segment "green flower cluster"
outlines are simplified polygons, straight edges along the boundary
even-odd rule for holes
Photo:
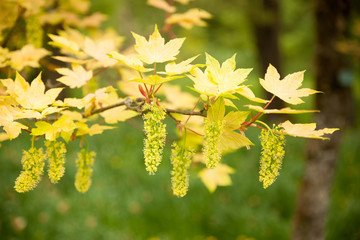
[[[176,143],[175,144],[174,142],[173,147],[171,154],[171,162],[173,166],[173,171],[172,169],[171,174],[172,178],[171,178],[173,194],[178,197],[182,197],[185,196],[188,190],[189,184],[189,176],[187,171],[190,166],[192,158],[193,158],[194,154],[194,152],[188,150],[180,146]]]
[[[21,162],[23,167],[23,170],[18,177],[15,182],[15,186],[14,187],[16,191],[20,193],[27,192],[34,189],[40,181],[42,176],[45,163],[46,155],[43,150],[43,148],[36,149],[34,146],[27,151],[24,151]]]
[[[276,179],[279,174],[279,170],[280,170],[285,153],[284,147],[285,145],[285,135],[275,133],[281,131],[279,126],[271,130],[262,130],[259,137],[261,141],[262,149],[260,163],[260,167],[259,178],[260,182],[262,182],[265,189],[273,183]]]
[[[47,141],[46,140],[45,145],[47,148],[46,152],[48,159],[49,164],[48,167],[48,174],[49,178],[52,183],[57,183],[64,174],[65,172],[65,158],[66,148],[64,143],[62,142],[51,141]]]
[[[96,154],[95,152],[89,152],[85,149],[83,149],[78,153],[78,157],[76,161],[76,165],[78,169],[75,178],[75,186],[78,191],[83,193],[87,192],[91,184],[91,176],[93,171],[92,167],[94,163],[94,159]]]
[[[204,140],[204,149],[203,147],[204,157],[205,161],[208,168],[215,168],[219,163],[221,159],[220,138],[223,132],[224,123],[223,119],[222,121],[212,121],[207,118],[204,121],[204,129],[205,133]]]
[[[157,167],[161,162],[163,150],[165,142],[166,134],[166,125],[162,122],[165,118],[165,113],[163,109],[155,104],[151,105],[147,104],[144,106],[144,110],[150,110],[143,115],[144,125],[144,129],[146,136],[144,143],[144,154],[146,170],[152,175],[157,171]]]

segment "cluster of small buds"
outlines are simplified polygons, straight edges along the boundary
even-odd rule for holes
[[[173,171],[172,169],[171,174],[172,178],[171,179],[173,194],[178,197],[182,197],[185,196],[188,190],[189,184],[189,176],[187,171],[190,166],[192,159],[194,155],[194,152],[186,149],[180,146],[176,143],[175,144],[174,142],[173,147],[171,154],[171,162],[173,166]]]
[[[203,150],[204,156],[205,161],[208,168],[215,168],[219,163],[221,159],[220,139],[223,131],[224,121],[212,121],[207,118],[205,118],[204,123],[204,129],[205,133],[204,142],[204,146]]]
[[[49,178],[52,183],[57,183],[64,174],[65,172],[65,158],[66,148],[64,143],[62,142],[51,141],[47,141],[46,140],[45,145],[47,148],[46,152],[48,159],[48,174]]]
[[[259,181],[263,183],[263,187],[266,188],[270,186],[276,179],[279,174],[279,170],[280,170],[285,153],[284,147],[285,145],[285,137],[283,134],[279,134],[275,133],[281,131],[279,126],[271,130],[262,130],[259,137],[261,141],[262,149],[260,163]]]
[[[39,15],[31,15],[25,18],[26,24],[26,38],[27,42],[33,45],[34,45],[34,47],[38,48],[42,47],[43,43],[43,29],[41,25]]]
[[[146,104],[142,110],[149,111],[143,115],[144,125],[144,129],[146,136],[144,143],[144,151],[143,149],[144,154],[146,170],[148,171],[150,175],[154,175],[157,170],[158,165],[161,163],[162,155],[166,137],[166,124],[162,123],[165,118],[165,113],[163,109],[154,103],[153,105]]]
[[[42,176],[45,163],[46,155],[42,148],[36,149],[34,146],[27,151],[24,151],[21,162],[23,167],[23,170],[18,177],[15,182],[15,186],[14,187],[16,191],[20,193],[27,192],[34,189],[40,181]]]
[[[76,161],[77,171],[75,178],[75,186],[78,191],[83,193],[87,192],[92,182],[91,177],[93,171],[92,167],[94,163],[94,159],[96,154],[95,152],[89,152],[85,149],[83,149],[78,153],[78,157]]]

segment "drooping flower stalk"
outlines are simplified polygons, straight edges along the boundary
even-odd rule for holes
[[[204,149],[203,147],[204,157],[205,161],[208,168],[215,168],[219,163],[221,159],[220,138],[223,132],[224,121],[222,120],[211,121],[207,118],[205,118],[204,123],[204,129],[205,133],[204,140]]]
[[[76,161],[77,171],[75,178],[75,186],[78,191],[83,193],[87,192],[92,183],[91,176],[93,171],[92,167],[94,163],[94,159],[96,154],[95,152],[89,152],[85,149],[83,149],[78,153],[78,157]]]
[[[190,166],[193,156],[194,156],[194,152],[182,147],[178,144],[174,142],[173,147],[171,154],[171,163],[173,166],[171,173],[172,178],[171,179],[173,194],[178,197],[182,197],[185,196],[188,190],[189,184],[189,178],[188,169]]]
[[[15,182],[15,186],[14,187],[17,192],[22,193],[27,192],[34,189],[40,181],[42,176],[45,163],[46,155],[43,150],[43,148],[39,148],[31,147],[28,151],[24,151],[21,162],[23,167],[23,170],[18,177]]]
[[[166,134],[166,124],[162,123],[165,118],[165,111],[155,103],[151,105],[147,103],[144,107],[144,110],[150,110],[143,115],[144,125],[144,129],[146,136],[144,143],[144,154],[146,170],[152,175],[156,172],[159,165],[161,163],[163,150],[165,142]]]
[[[65,158],[66,148],[64,143],[62,142],[51,141],[47,141],[46,140],[45,145],[47,148],[46,152],[48,160],[48,174],[49,178],[52,183],[57,183],[64,174],[65,172]]]
[[[282,161],[284,157],[285,153],[284,147],[285,145],[285,135],[276,133],[280,131],[280,127],[276,127],[272,130],[262,130],[259,137],[261,142],[262,148],[260,163],[259,180],[263,183],[263,187],[266,188],[270,186],[276,179],[279,174],[279,171],[282,165]]]

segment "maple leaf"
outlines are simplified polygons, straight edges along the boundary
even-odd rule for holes
[[[229,175],[234,173],[236,171],[235,170],[227,165],[219,163],[217,167],[212,169],[206,168],[202,170],[198,174],[202,181],[211,193],[215,191],[218,185],[219,186],[228,186],[232,184],[232,183],[231,179]]]
[[[326,128],[318,130],[314,130],[316,129],[316,123],[302,124],[293,124],[289,121],[287,121],[283,123],[282,122],[281,127],[284,128],[285,133],[291,136],[298,137],[310,138],[321,139],[330,139],[322,136],[325,134],[331,134],[336,131],[340,129],[336,128]]]
[[[115,60],[110,58],[107,54],[110,50],[111,51],[115,49],[115,43],[113,40],[109,39],[104,40],[96,42],[91,39],[87,37],[85,38],[84,47],[84,51],[85,53],[99,61],[103,67],[108,67],[113,65],[117,62]]]
[[[242,147],[249,147],[250,145],[254,145],[245,135],[237,132],[234,130],[238,130],[241,126],[241,125],[246,119],[249,113],[248,111],[240,111],[234,112],[232,111],[227,114],[224,118],[224,124],[222,136],[220,138],[220,143],[222,151],[225,151],[230,152]]]
[[[177,64],[174,62],[173,62],[166,64],[165,69],[165,73],[169,75],[175,75],[182,74],[186,72],[190,72],[193,68],[198,67],[202,67],[206,65],[202,64],[199,64],[195,65],[189,64],[196,59],[199,55],[193,57],[181,62]],[[163,73],[162,71],[161,73]]]
[[[152,85],[157,85],[174,80],[180,78],[182,78],[182,76],[171,76],[163,78],[158,75],[151,75],[146,78],[138,79],[134,79],[130,80],[133,81],[147,84]]]
[[[10,59],[10,66],[18,71],[21,71],[24,67],[28,66],[36,68],[40,67],[39,62],[40,59],[47,55],[49,55],[50,52],[42,48],[35,48],[33,45],[29,44],[23,47],[19,50],[14,51],[9,53]]]
[[[80,48],[78,44],[76,42],[69,40],[68,39],[64,37],[51,34],[50,34],[47,36],[53,41],[49,42],[49,45],[63,49],[72,53],[79,53]]]
[[[64,75],[56,80],[70,87],[71,88],[76,88],[84,86],[92,77],[93,76],[92,71],[86,71],[81,65],[73,64],[72,66],[72,70],[71,70],[67,68],[57,68],[56,70],[58,73]]]
[[[281,99],[286,102],[294,105],[299,104],[305,102],[299,97],[304,97],[312,94],[319,93],[319,91],[314,90],[307,88],[298,89],[302,84],[304,73],[304,71],[302,71],[287,75],[283,80],[280,80],[280,76],[275,67],[270,64],[265,75],[265,80],[260,78],[260,83],[265,90],[273,94]]]
[[[168,24],[175,25],[173,24],[178,24],[182,27],[187,28],[185,29],[190,29],[194,26],[202,26],[202,27],[207,25],[205,21],[202,20],[204,19],[208,19],[212,17],[212,15],[206,11],[201,9],[193,8],[184,13],[180,13],[172,14],[171,16],[167,18],[165,22]]]
[[[187,92],[182,92],[180,86],[172,85],[169,84],[165,87],[160,89],[159,93],[163,93],[165,96],[168,103],[165,103],[165,106],[169,108],[178,109],[188,109],[195,105],[198,99],[191,94]]]
[[[169,13],[172,13],[176,11],[176,7],[170,5],[167,1],[163,0],[148,0],[147,3],[147,4],[159,9],[161,9]]]
[[[52,141],[56,140],[57,136],[58,138],[62,132],[65,132],[67,136],[71,135],[73,131],[77,128],[77,126],[70,117],[63,115],[57,120],[52,124],[49,123],[44,121],[39,121],[35,123],[36,128],[32,129],[31,135],[38,136],[46,134],[45,135],[45,139]],[[66,140],[68,139],[63,139]]]
[[[236,64],[235,59],[236,53],[230,58],[225,61],[221,66],[217,60],[208,54],[206,52],[206,63],[207,67],[204,73],[199,68],[195,68],[194,70],[189,73],[193,74],[188,76],[194,83],[194,90],[202,94],[209,96],[222,96],[230,98],[237,98],[231,94],[235,93],[239,88],[241,88],[240,84],[245,81],[247,76],[253,69],[239,69],[235,70]]]
[[[147,64],[158,63],[175,60],[175,56],[179,53],[179,50],[183,43],[186,38],[178,38],[170,40],[169,42],[165,44],[165,40],[160,34],[156,24],[154,33],[149,37],[149,41],[146,40],[145,37],[139,35],[133,32],[132,33],[136,41],[135,49],[140,59]]]
[[[12,107],[9,105],[0,105],[0,126],[4,126],[3,127],[7,134],[10,139],[14,139],[14,138],[18,137],[21,132],[22,129],[28,129],[28,127],[15,121],[17,113],[18,113],[19,109]]]
[[[292,109],[288,107],[280,109],[265,109],[259,106],[249,105],[244,105],[250,109],[267,114],[295,114],[306,113],[319,112],[319,110],[300,110]]]
[[[134,54],[124,55],[114,51],[112,51],[107,55],[110,57],[135,70],[141,72],[147,72],[153,70],[148,68],[143,67],[143,62],[139,59],[137,55]]]
[[[14,98],[23,108],[35,110],[42,110],[48,107],[48,105],[52,104],[62,90],[62,88],[56,88],[50,89],[45,92],[45,86],[41,79],[41,73],[31,82],[31,86],[19,73],[16,73],[16,76],[14,84]]]

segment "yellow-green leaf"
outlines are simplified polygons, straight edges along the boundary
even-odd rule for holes
[[[219,97],[214,104],[213,103],[209,109],[208,108],[207,116],[210,121],[220,121],[224,119],[225,111],[225,104],[224,99],[223,97]]]
[[[247,76],[251,71],[253,69],[236,69],[235,55],[228,59],[220,66],[219,62],[214,58],[208,54],[206,54],[206,63],[207,67],[204,73],[199,68],[195,68],[188,77],[194,82],[194,89],[200,93],[209,96],[223,96],[229,98],[237,98],[233,94],[241,87],[240,84],[244,82]]]
[[[182,78],[182,76],[174,76],[162,77],[158,75],[151,75],[146,78],[142,79],[134,79],[130,80],[133,81],[147,84],[154,85],[158,85],[162,83],[168,82],[177,79]]]

